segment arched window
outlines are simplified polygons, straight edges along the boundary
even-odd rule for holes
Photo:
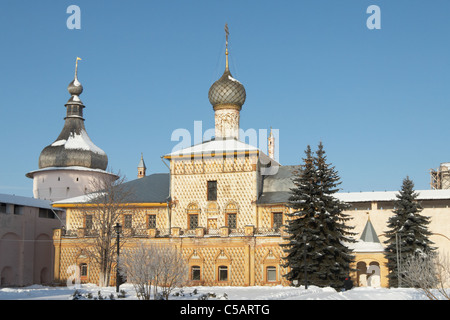
[[[191,269],[191,280],[194,281],[200,281],[201,279],[201,267],[199,266],[192,266]]]
[[[123,217],[123,224],[124,228],[132,228],[132,215],[130,214],[125,214]]]
[[[216,272],[216,280],[219,282],[226,282],[230,281],[231,270],[230,269],[231,263],[231,259],[230,257],[224,249],[217,250],[217,254],[215,258]]]
[[[226,220],[226,225],[231,229],[236,229],[237,227],[237,212],[238,214],[237,206],[233,203],[231,203],[227,205],[225,210]]]
[[[202,272],[204,263],[204,259],[202,255],[198,251],[194,249],[192,253],[188,259],[189,269],[189,276],[191,281],[202,281]]]
[[[197,204],[194,203],[190,203],[192,204],[189,204],[186,210],[188,218],[188,229],[192,230],[198,227],[199,217],[200,209],[199,209]]]
[[[85,263],[81,263],[80,266],[80,276],[81,280],[86,280],[88,276],[88,265]]]
[[[223,265],[218,267],[218,280],[221,281],[228,281],[228,267]]]
[[[266,281],[269,282],[275,282],[277,281],[276,272],[276,267],[274,266],[269,266],[267,267],[266,268]]]
[[[282,218],[283,220],[282,214],[283,216],[282,212],[273,212],[272,215],[272,228],[273,228],[275,232],[279,232],[282,225]]]
[[[84,225],[85,229],[91,230],[92,228],[93,230],[93,215],[86,215],[84,220]]]
[[[150,229],[156,229],[156,215],[154,214],[148,214],[147,217],[147,228]]]

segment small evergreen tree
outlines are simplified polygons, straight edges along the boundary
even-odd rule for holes
[[[289,235],[286,240],[289,242],[282,245],[286,254],[284,267],[290,267],[289,272],[284,276],[291,281],[296,280],[304,284],[305,267],[309,284],[320,286],[330,286],[337,289],[342,288],[344,279],[348,276],[353,258],[351,251],[344,243],[354,241],[350,236],[354,235],[345,223],[350,219],[347,215],[343,214],[343,210],[347,209],[348,205],[339,201],[334,195],[338,191],[337,187],[340,183],[340,179],[334,167],[327,163],[322,143],[321,142],[314,158],[309,145],[305,151],[306,157],[298,173],[293,180],[295,187],[291,189],[292,194],[287,205],[295,211],[287,215],[289,218],[286,230]]]
[[[432,245],[434,244],[428,238],[431,234],[427,227],[430,222],[430,218],[421,215],[420,213],[423,209],[417,199],[418,194],[414,190],[414,185],[413,181],[406,177],[398,194],[395,203],[394,215],[389,218],[387,226],[389,229],[386,233],[387,240],[384,243],[386,244],[385,255],[388,261],[387,266],[390,272],[388,276],[390,287],[396,287],[401,286],[401,281],[398,277],[402,270],[401,265],[410,257],[419,254],[425,254],[430,253],[436,249]]]

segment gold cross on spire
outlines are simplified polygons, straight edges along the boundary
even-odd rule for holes
[[[224,31],[225,29],[226,39],[226,53],[225,51],[226,57],[226,70],[230,69],[229,68],[228,59],[228,40],[229,32],[228,25],[226,22],[225,26]]]
[[[226,22],[225,26],[224,30],[225,28],[226,38],[226,45],[228,45],[228,39],[229,31],[227,23]]]

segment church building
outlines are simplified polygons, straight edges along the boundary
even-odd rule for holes
[[[232,76],[228,63],[228,45],[225,52],[226,63],[223,75],[210,87],[208,95],[214,113],[215,125],[215,137],[192,146],[166,154],[162,157],[169,162],[170,172],[148,174],[142,155],[138,167],[138,179],[124,183],[135,191],[126,204],[128,212],[119,221],[131,237],[127,241],[128,249],[141,243],[177,246],[183,253],[189,266],[189,279],[191,284],[198,285],[247,286],[260,285],[290,285],[283,276],[287,271],[281,266],[283,254],[280,244],[286,234],[282,227],[286,222],[286,214],[290,210],[286,205],[293,184],[292,179],[298,165],[282,165],[274,159],[274,136],[269,134],[267,155],[261,149],[241,141],[239,135],[240,112],[244,106],[246,95],[245,86]],[[392,212],[396,192],[337,193],[339,199],[352,205],[346,213],[354,217],[350,223],[358,235],[356,243],[352,245],[355,255],[354,266],[358,271],[351,275],[356,286],[387,286],[387,268],[382,246],[387,220]],[[88,139],[82,124],[82,104],[78,97],[82,90],[74,84],[68,86],[72,96],[67,105],[66,125],[58,139],[41,153],[40,169],[32,174],[38,196],[50,197],[46,180],[65,173],[67,178],[76,176],[77,172],[105,174],[106,155],[92,144],[85,143],[90,149],[77,150],[72,157],[77,161],[72,162],[71,139]],[[80,208],[87,208],[86,197],[80,196],[57,199],[53,204],[54,208],[65,209],[67,218],[65,230],[56,230],[53,237],[55,249],[55,280],[64,282],[72,275],[69,266],[76,265],[82,267],[82,282],[98,282],[98,267],[83,254],[80,245],[88,242],[93,217]],[[427,190],[418,192],[424,208],[424,214],[432,217],[431,229],[434,235],[431,240],[444,251],[449,252],[450,241],[447,237],[450,233],[450,190]]]

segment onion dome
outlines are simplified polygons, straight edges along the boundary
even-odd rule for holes
[[[83,87],[76,77],[75,77],[73,81],[69,84],[67,89],[69,93],[73,96],[80,96],[83,91]]]
[[[226,65],[225,70],[223,74],[220,79],[213,83],[209,90],[208,97],[210,102],[215,110],[221,106],[230,105],[237,107],[240,111],[246,99],[246,92],[244,86],[237,79],[233,78],[229,70],[228,57],[228,27],[229,26],[225,25],[226,37],[226,49],[225,53],[226,57]]]
[[[106,153],[92,142],[87,133],[84,124],[83,112],[84,106],[79,96],[83,92],[83,88],[77,77],[77,65],[79,58],[77,58],[74,80],[69,84],[67,89],[71,95],[66,105],[66,114],[64,127],[56,140],[50,145],[44,148],[41,153],[39,159],[39,168],[78,166],[93,169],[97,169],[106,170],[108,163],[108,159]]]
[[[246,97],[246,92],[244,86],[237,80],[233,78],[228,68],[226,68],[225,71],[220,79],[213,83],[209,90],[208,97],[211,104],[215,108],[221,105],[233,105],[238,106],[240,111],[245,101]]]

